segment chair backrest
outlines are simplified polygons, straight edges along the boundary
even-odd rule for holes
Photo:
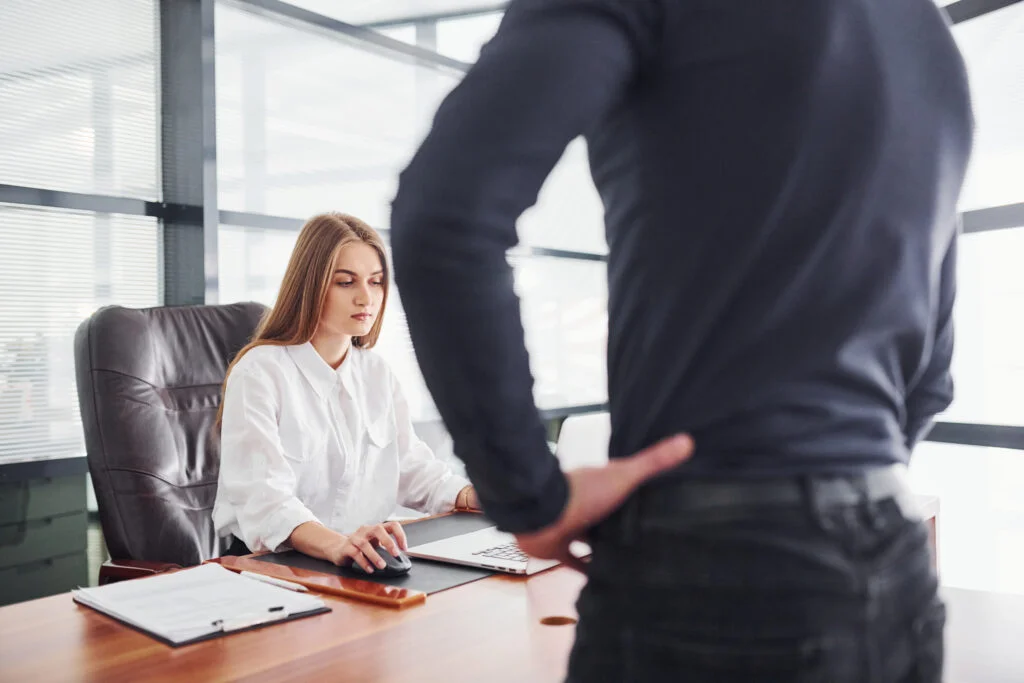
[[[606,412],[568,416],[564,421],[559,434],[556,452],[562,470],[568,470],[581,467],[598,466],[607,463],[611,430],[610,414]]]
[[[140,309],[105,307],[80,324],[75,337],[76,379],[88,461],[106,544],[113,559],[173,562],[187,567],[219,555],[223,549],[212,525],[211,512],[215,498],[219,468],[219,438],[212,432],[228,363],[251,338],[266,308],[256,303]]]

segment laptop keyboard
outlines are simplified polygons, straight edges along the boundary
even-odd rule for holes
[[[528,561],[528,555],[519,549],[516,543],[509,543],[472,553],[477,556],[508,561],[522,562],[524,563]]]

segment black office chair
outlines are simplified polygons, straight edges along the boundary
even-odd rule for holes
[[[266,308],[256,302],[225,305],[131,309],[113,306],[100,309],[80,325],[75,337],[76,378],[89,468],[95,490],[104,537],[112,559],[100,570],[100,583],[154,573],[175,566],[190,566],[220,555],[224,549],[215,532],[211,517],[219,469],[219,441],[212,432],[226,370],[231,360],[251,338]]]

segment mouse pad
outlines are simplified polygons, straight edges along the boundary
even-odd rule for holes
[[[312,558],[293,550],[260,556],[253,559],[329,574],[355,578],[382,584],[412,589],[430,594],[493,575],[494,571],[412,558],[412,567],[407,574],[397,577],[379,577],[336,566],[328,561]],[[474,531],[495,525],[482,515],[474,513],[457,513],[453,515],[403,525],[410,547]]]

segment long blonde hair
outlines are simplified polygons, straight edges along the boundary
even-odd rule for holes
[[[369,349],[375,345],[379,337],[390,288],[390,275],[383,242],[378,233],[362,220],[343,213],[325,213],[310,218],[301,229],[291,256],[274,306],[261,321],[251,342],[241,349],[228,368],[222,388],[221,403],[215,424],[219,427],[223,414],[224,396],[231,371],[246,353],[257,346],[270,345],[282,346],[303,344],[311,340],[318,326],[334,275],[334,265],[339,251],[346,245],[357,242],[365,243],[374,248],[380,259],[383,270],[382,280],[383,296],[374,324],[366,335],[352,338],[354,347]]]

